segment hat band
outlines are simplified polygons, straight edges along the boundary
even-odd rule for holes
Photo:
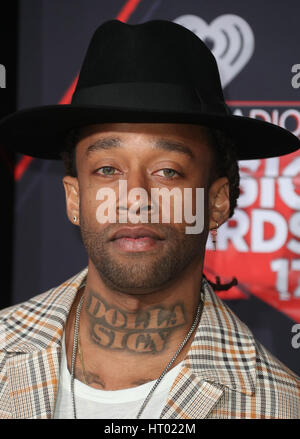
[[[72,98],[71,105],[97,105],[115,108],[116,107],[131,110],[133,109],[151,111],[174,112],[201,113],[228,114],[228,108],[224,101],[218,100],[211,100],[207,104],[202,98],[196,88],[183,86],[178,84],[160,83],[139,83],[134,82],[130,83],[109,83],[76,90]]]

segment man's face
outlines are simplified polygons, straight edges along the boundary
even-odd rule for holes
[[[81,136],[76,148],[77,182],[81,235],[89,257],[102,279],[110,288],[129,293],[135,294],[158,290],[173,280],[192,264],[197,264],[203,259],[208,230],[208,192],[213,156],[206,129],[197,125],[134,123],[111,123],[85,127],[81,132]],[[170,223],[163,223],[161,218],[162,200],[158,207],[160,214],[159,223],[151,223],[151,192],[153,188],[170,190],[177,187],[184,195],[184,188],[192,188],[193,215],[195,212],[195,200],[196,188],[205,188],[204,217],[205,226],[203,232],[198,234],[185,234],[186,224],[184,214],[180,223],[174,222],[174,199],[170,197]],[[128,194],[131,189],[143,188],[149,196],[149,202],[140,207],[147,212],[148,222],[135,224],[128,219],[126,224],[120,223],[118,215],[127,211],[133,203],[127,197],[127,207],[119,191],[119,180],[126,180]],[[116,197],[117,222],[100,223],[97,216],[97,210],[102,202],[97,199],[98,190],[104,188],[112,189]],[[146,233],[135,234],[138,229],[147,228]],[[147,236],[148,232],[153,232],[157,236]]]

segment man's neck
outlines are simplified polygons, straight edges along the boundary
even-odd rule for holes
[[[68,364],[70,370],[73,342],[75,314],[80,297],[84,294],[84,300],[80,318],[80,338],[84,364],[80,363],[78,355],[75,372],[76,378],[87,382],[92,387],[108,390],[114,390],[136,386],[154,379],[158,379],[189,331],[193,323],[200,299],[200,293],[202,278],[202,268],[191,268],[175,283],[155,292],[144,294],[126,294],[108,289],[106,285],[93,276],[93,270],[89,270],[87,280],[86,287],[77,295],[68,318],[66,329],[66,341]],[[185,358],[193,339],[195,331],[172,365],[173,367]],[[86,372],[85,378],[83,372],[83,366]]]

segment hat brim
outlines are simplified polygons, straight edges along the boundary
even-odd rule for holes
[[[174,123],[197,124],[221,129],[235,140],[237,147],[239,160],[258,159],[285,155],[294,152],[300,148],[300,140],[289,131],[274,124],[247,117],[234,115],[207,114],[196,112],[179,113],[170,111],[166,113],[161,111],[119,107],[111,107],[95,105],[52,105],[21,110],[6,117],[0,121],[0,143],[11,150],[31,156],[46,159],[60,159],[60,151],[64,148],[66,135],[73,128],[95,124],[116,122],[133,123]]]

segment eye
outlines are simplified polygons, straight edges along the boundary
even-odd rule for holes
[[[181,174],[175,170],[170,168],[164,168],[157,172],[163,173],[163,175],[159,175],[170,179],[176,176],[180,176]]]
[[[111,166],[104,166],[97,169],[96,173],[98,173],[102,175],[107,176],[115,175],[115,171],[117,171],[117,169]],[[102,172],[99,171],[102,170]]]

